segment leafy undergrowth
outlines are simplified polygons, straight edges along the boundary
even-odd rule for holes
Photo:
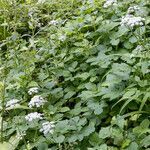
[[[1,0],[0,3],[0,71],[0,104],[1,116],[0,120],[1,138],[0,150],[10,150],[99,150],[150,150],[150,144],[150,59],[150,5],[149,0],[66,0],[17,0]]]

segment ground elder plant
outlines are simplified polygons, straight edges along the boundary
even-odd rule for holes
[[[150,150],[150,120],[149,116],[150,112],[150,41],[150,4],[149,0],[74,0],[19,0],[1,0],[0,3],[0,103],[0,149],[5,150],[106,150]]]

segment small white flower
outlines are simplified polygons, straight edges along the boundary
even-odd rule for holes
[[[52,122],[46,121],[48,122],[44,122],[42,125],[42,129],[41,127],[40,132],[43,132],[44,134],[45,135],[49,133],[51,133],[51,135],[54,131],[54,126],[55,128],[54,122]]]
[[[32,113],[31,113],[25,116],[25,119],[30,122],[34,120],[44,119],[42,118],[42,114],[40,113],[34,112]]]
[[[106,0],[106,1],[103,6],[104,8],[108,8],[110,6],[117,5],[117,0]]]
[[[140,11],[140,7],[138,6],[132,6],[128,8],[127,13],[129,14],[133,13],[137,11]]]
[[[56,26],[58,23],[58,21],[56,20],[51,20],[49,24],[52,25]]]
[[[122,26],[126,26],[132,28],[136,26],[141,26],[145,24],[143,23],[145,20],[145,19],[141,17],[138,17],[128,14],[126,16],[122,17],[120,24]]]
[[[28,105],[30,108],[34,107],[38,107],[37,108],[44,105],[46,101],[46,99],[45,101],[41,95],[37,95],[32,98],[31,99],[31,100]]]
[[[65,35],[61,35],[60,37],[59,35],[59,40],[61,41],[65,41],[66,40],[66,36]]]
[[[32,88],[31,88],[28,90],[28,94],[31,95],[38,93],[39,91],[38,87],[34,87]]]
[[[18,102],[19,104],[19,100],[17,99],[13,99],[11,100],[6,103],[6,107],[15,108],[13,107],[19,106]]]

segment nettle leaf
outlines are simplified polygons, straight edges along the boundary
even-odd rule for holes
[[[65,136],[61,135],[57,137],[53,137],[56,143],[63,143],[65,139]]]
[[[150,124],[150,121],[147,119],[146,119],[142,121],[140,125],[143,129],[145,128],[149,128]]]
[[[132,142],[127,149],[128,150],[138,150],[139,148],[138,144],[136,142]]]
[[[95,132],[96,133],[93,133],[90,137],[89,141],[92,146],[96,146],[103,142],[103,140],[99,138],[99,134]]]
[[[118,64],[119,63],[114,63],[112,66],[112,70],[110,71],[118,77],[121,77],[123,81],[124,80],[127,80],[129,77],[131,71],[131,67],[128,65],[124,63]]]
[[[111,127],[105,127],[101,128],[101,129],[99,133],[99,137],[102,139],[104,139],[108,137],[111,137]]]
[[[114,36],[117,38],[122,37],[120,36],[126,35],[126,33],[130,30],[126,28],[127,27],[121,26],[117,29],[119,29]]]
[[[74,142],[78,140],[81,141],[85,138],[84,137],[88,136],[95,131],[95,124],[92,122],[90,122],[88,126],[83,127],[82,130],[77,132],[69,137],[68,141],[70,142]]]
[[[62,120],[64,121],[60,121],[57,123],[55,128],[57,132],[62,133],[62,134],[67,132],[69,128],[68,120]]]
[[[28,85],[28,87],[38,87],[38,83],[34,81],[31,81]]]
[[[70,110],[70,108],[68,107],[62,107],[60,110],[60,112],[66,112]]]
[[[48,149],[48,144],[46,143],[40,143],[38,146],[38,150],[44,150]]]
[[[99,94],[104,96],[102,96],[103,99],[108,98],[111,100],[115,99],[121,96],[122,96],[124,87],[122,83],[115,85],[114,84],[109,86],[110,87],[103,87],[100,92]]]
[[[108,148],[106,144],[104,144],[100,145],[101,146],[97,149],[102,150],[108,150]]]
[[[84,73],[79,74],[74,77],[75,78],[82,78],[80,79],[85,80],[91,75],[87,72],[84,72]]]
[[[117,125],[122,129],[123,129],[126,123],[125,119],[123,118],[125,117],[119,116],[115,117],[115,115],[112,119],[111,123]]]
[[[150,145],[150,135],[148,136],[147,136],[141,141],[141,145],[146,148],[148,148]]]
[[[129,139],[125,139],[122,144],[122,147],[121,148],[123,149],[129,146],[131,142],[131,140]]]
[[[139,40],[134,36],[133,36],[129,38],[129,40],[131,43],[135,43]]]
[[[119,25],[119,23],[117,22],[111,22],[107,20],[108,21],[103,21],[103,25],[99,27],[97,31],[100,32],[108,32],[115,28],[115,27]]]
[[[150,71],[148,69],[150,65],[150,62],[146,61],[145,61],[141,63],[141,70],[144,76],[146,74]]]
[[[113,45],[116,46],[119,44],[120,40],[118,39],[113,39],[109,42]]]
[[[72,97],[76,92],[73,91],[69,91],[68,93],[64,95],[64,99],[68,99]]]
[[[82,91],[82,92],[79,96],[81,99],[86,100],[87,100],[95,96],[95,92],[91,91]]]
[[[90,122],[88,126],[84,127],[81,132],[82,135],[84,136],[88,136],[95,131],[95,123],[94,122]]]
[[[87,90],[90,90],[95,91],[96,89],[96,85],[94,83],[88,82],[90,83],[86,83],[85,86]]]
[[[106,103],[101,103],[93,100],[89,100],[87,103],[87,106],[92,110],[93,110],[96,115],[100,115],[103,111],[103,107],[107,106],[104,104]]]

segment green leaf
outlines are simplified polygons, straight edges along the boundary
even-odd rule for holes
[[[65,139],[65,136],[61,135],[59,136],[54,138],[56,143],[63,143]]]
[[[87,102],[88,107],[93,110],[96,115],[100,115],[103,111],[103,107],[106,105],[103,103],[99,104],[99,102],[97,102],[93,100],[94,101],[91,100]]]
[[[33,87],[38,87],[38,83],[34,81],[32,81],[28,84],[28,88]]]
[[[99,133],[99,137],[102,139],[104,139],[111,136],[111,128],[109,127],[103,127],[100,131]]]
[[[80,79],[85,80],[91,75],[87,72],[83,72],[85,73],[78,74],[78,75],[74,77],[77,78],[82,78]]]
[[[122,149],[123,149],[127,147],[128,147],[131,142],[131,140],[129,139],[125,139],[122,144]]]
[[[100,142],[101,144],[103,140],[99,138],[99,134],[95,132],[96,133],[93,133],[90,137],[89,141],[92,146],[96,146],[100,144]]]
[[[132,142],[127,149],[128,150],[138,150],[139,148],[138,144],[136,142]]]
[[[146,149],[149,145],[150,147],[150,135],[148,136],[147,136],[141,141],[141,145],[145,147]]]
[[[132,43],[136,43],[137,42],[137,38],[134,36],[133,36],[128,40]]]
[[[144,119],[141,123],[140,126],[144,129],[149,128],[150,122],[148,119]]]
[[[32,109],[26,106],[20,105],[18,105],[12,108],[12,107],[5,108],[7,109],[5,110],[9,110],[20,109]]]
[[[65,93],[64,99],[68,99],[72,97],[76,92],[72,91],[69,91],[66,95]]]
[[[68,107],[62,107],[60,110],[60,112],[66,112],[70,110],[70,108]]]
[[[120,40],[118,39],[113,39],[109,42],[113,45],[116,46],[119,44]]]
[[[48,148],[48,144],[46,143],[40,143],[38,146],[38,150],[47,150]]]

